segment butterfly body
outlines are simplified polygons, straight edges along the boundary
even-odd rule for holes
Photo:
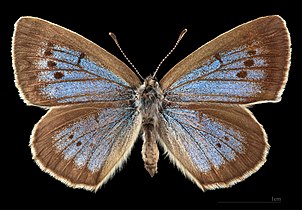
[[[29,105],[40,106],[49,110],[33,128],[30,143],[33,158],[41,169],[71,187],[96,191],[124,164],[140,134],[143,138],[142,155],[145,167],[152,177],[156,173],[159,156],[158,143],[181,172],[203,190],[229,187],[245,179],[258,170],[265,163],[269,148],[266,132],[248,108],[253,104],[280,101],[288,76],[290,61],[290,37],[284,20],[278,15],[259,18],[241,25],[221,35],[197,49],[177,64],[158,82],[154,79],[156,75],[147,77],[142,83],[137,75],[123,62],[102,48],[78,34],[60,26],[38,18],[30,17],[21,17],[16,23],[13,37],[12,54],[16,85],[23,100]]]
[[[137,91],[137,103],[138,105],[137,110],[141,113],[142,117],[142,123],[143,141],[144,139],[142,150],[142,155],[146,170],[147,170],[152,177],[157,173],[157,164],[159,157],[159,153],[157,145],[157,138],[158,120],[159,116],[158,116],[162,109],[162,102],[164,98],[163,94],[158,82],[150,76],[145,79],[143,84],[141,85]]]

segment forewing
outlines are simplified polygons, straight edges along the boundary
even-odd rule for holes
[[[34,159],[40,167],[43,170],[69,186],[76,188],[83,188],[89,190],[97,190],[123,163],[129,154],[134,142],[137,138],[141,125],[142,120],[140,115],[134,109],[123,107],[126,105],[116,103],[112,104],[108,103],[94,103],[86,105],[75,105],[53,108],[36,124],[31,137],[31,148]]]
[[[121,61],[100,47],[83,37],[69,30],[62,27],[38,18],[28,17],[22,17],[16,22],[14,31],[12,52],[15,74],[16,84],[20,92],[27,104],[31,104],[43,106],[51,106],[87,102],[95,102],[118,101],[131,99],[133,94],[133,88],[140,86],[140,81],[136,75]]]
[[[244,104],[257,103],[267,101],[279,101],[287,80],[290,62],[290,37],[284,21],[280,16],[267,16],[249,22],[239,26],[219,36],[198,49],[181,61],[168,72],[160,82],[166,96],[166,99],[175,102],[210,102],[227,103]]]
[[[159,118],[159,139],[171,159],[179,169],[203,190],[229,187],[234,184],[243,180],[259,169],[265,162],[269,147],[267,141],[266,134],[262,127],[247,109],[237,105],[210,104],[204,103],[201,105],[180,106],[179,104],[171,105],[173,104],[166,105]]]

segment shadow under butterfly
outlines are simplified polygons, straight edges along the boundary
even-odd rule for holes
[[[123,165],[140,133],[144,141],[142,151],[142,156],[146,170],[153,176],[157,171],[157,164],[159,157],[157,142],[164,148],[172,162],[191,180],[203,190],[229,187],[243,180],[255,172],[265,163],[269,148],[266,132],[247,107],[255,103],[276,102],[280,101],[288,76],[290,61],[290,38],[285,22],[280,16],[275,15],[259,18],[239,26],[219,36],[196,50],[173,67],[158,83],[155,79],[155,74],[146,78],[142,83],[137,75],[125,64],[107,51],[81,36],[67,29],[41,19],[32,17],[22,17],[16,22],[12,45],[12,54],[16,85],[25,104],[43,107],[49,110],[35,126],[32,132],[30,144],[33,158],[41,169],[71,187],[96,191]],[[115,36],[111,34],[118,46]]]

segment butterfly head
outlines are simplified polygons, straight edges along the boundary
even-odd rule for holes
[[[144,82],[138,90],[139,93],[141,97],[147,98],[154,97],[158,98],[162,98],[162,91],[158,82],[153,76],[148,76],[144,81]]]
[[[147,88],[147,86],[155,88],[158,88],[159,86],[158,82],[157,81],[155,77],[154,79],[154,77],[150,75],[151,76],[149,76],[144,80],[144,84]]]

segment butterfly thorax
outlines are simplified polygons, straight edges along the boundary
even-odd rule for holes
[[[144,141],[142,149],[142,154],[146,169],[152,177],[157,171],[157,164],[159,157],[159,153],[156,141],[156,135],[157,137],[156,131],[158,119],[158,114],[162,107],[162,101],[164,97],[161,89],[157,81],[150,76],[145,79],[143,85],[137,89],[137,110],[141,113],[143,120],[143,124],[142,128],[143,134],[143,139]]]
[[[145,79],[145,80],[143,84],[138,88],[137,93],[137,107],[138,111],[142,114],[143,120],[143,124],[151,124],[156,125],[157,121],[157,112],[158,114],[161,108],[161,104],[164,97],[163,96],[162,91],[157,81],[155,80],[150,76]]]

